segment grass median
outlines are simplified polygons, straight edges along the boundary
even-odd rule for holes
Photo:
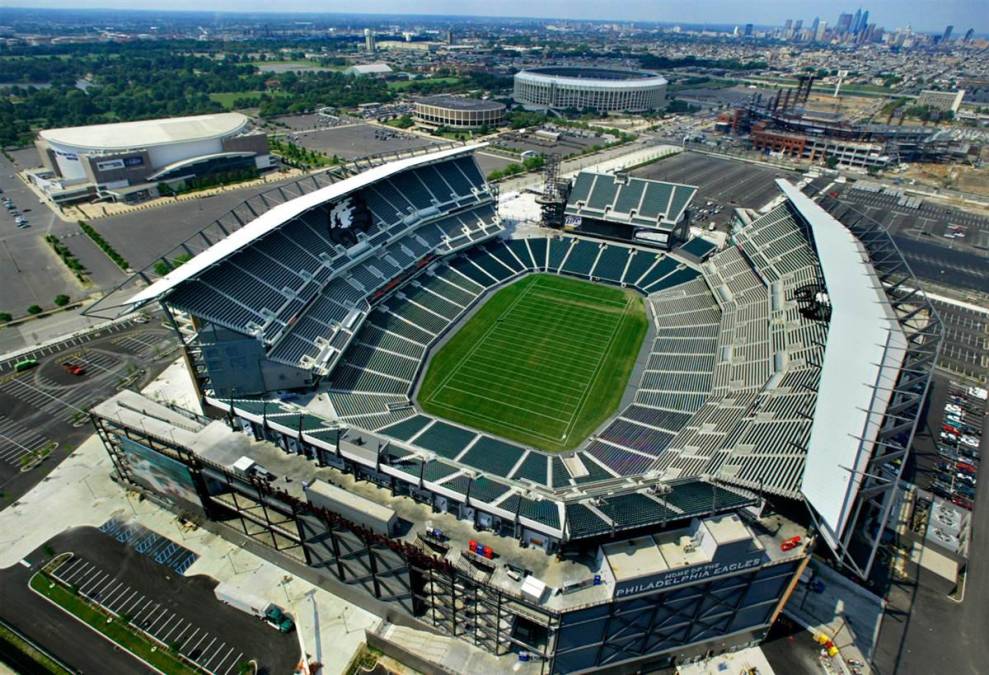
[[[132,628],[118,617],[112,617],[83,598],[45,572],[41,571],[30,578],[30,587],[49,600],[70,613],[79,620],[111,640],[122,648],[141,659],[160,671],[171,674],[194,675],[200,672],[187,664],[167,649],[157,644],[138,631]]]

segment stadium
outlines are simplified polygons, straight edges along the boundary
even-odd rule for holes
[[[95,197],[123,201],[135,201],[157,195],[157,183],[175,182],[212,173],[244,169],[263,170],[271,166],[266,134],[252,132],[249,118],[242,113],[227,113],[41,130],[35,143],[44,167],[43,171],[34,173],[30,178],[56,202],[68,202]]]
[[[468,129],[484,127],[496,127],[505,122],[505,105],[497,102],[446,95],[436,95],[415,101],[414,118],[419,124],[436,127],[448,127],[458,129]]]
[[[779,179],[779,196],[765,212],[741,223],[725,249],[698,237],[668,250],[533,228],[512,235],[499,214],[499,194],[486,184],[468,146],[411,157],[350,175],[301,181],[220,241],[196,237],[197,256],[157,278],[149,271],[96,308],[128,311],[158,303],[182,339],[187,363],[209,416],[162,405],[125,391],[91,411],[119,478],[180,512],[194,512],[278,553],[287,568],[315,571],[323,584],[399,621],[458,637],[530,672],[564,673],[661,667],[760,642],[778,616],[817,544],[852,573],[867,577],[888,522],[939,344],[939,322],[886,233],[868,221],[838,222],[795,185]],[[661,189],[667,213],[685,211],[695,192],[685,185],[601,182],[609,191],[601,210],[628,213],[631,197]],[[169,491],[133,471],[134,455],[174,477]],[[568,208],[596,194],[600,174],[577,175]]]
[[[600,112],[636,112],[659,109],[665,106],[667,80],[657,74],[645,71],[576,67],[542,67],[522,70],[514,76],[514,101],[529,110],[591,109]]]

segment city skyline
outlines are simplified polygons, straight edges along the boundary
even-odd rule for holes
[[[688,6],[665,3],[659,5],[641,0],[631,0],[618,8],[601,6],[597,3],[550,0],[541,4],[537,13],[531,4],[514,0],[507,0],[496,6],[475,0],[435,0],[419,5],[411,13],[407,3],[396,0],[382,0],[373,4],[372,12],[366,4],[346,2],[317,3],[287,0],[274,7],[258,0],[212,0],[206,3],[183,0],[168,2],[161,0],[89,0],[82,2],[58,0],[41,4],[27,0],[9,0],[6,8],[57,9],[116,9],[120,10],[295,13],[418,15],[507,18],[561,19],[601,21],[626,21],[721,25],[750,23],[765,26],[783,25],[787,19],[804,19],[808,24],[816,17],[833,26],[842,13],[854,14],[856,10],[870,11],[870,22],[891,30],[910,27],[914,30],[941,34],[949,24],[966,31],[972,27],[976,33],[989,33],[989,18],[978,0],[931,1],[915,2],[905,6],[892,0],[877,0],[867,3],[845,3],[838,5],[813,0],[753,5],[732,0],[708,0]]]

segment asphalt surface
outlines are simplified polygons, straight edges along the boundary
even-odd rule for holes
[[[932,673],[949,673],[953,675],[977,675],[985,672],[989,659],[989,601],[989,526],[989,480],[980,480],[978,484],[975,508],[972,518],[969,551],[963,598],[960,603],[948,596],[955,590],[955,584],[917,565],[908,564],[908,578],[903,581],[895,581],[887,594],[887,610],[880,632],[873,665],[878,675],[928,675]],[[989,433],[982,438],[982,453],[989,452]]]
[[[881,224],[889,230],[915,275],[923,279],[960,288],[984,292],[989,291],[989,218],[920,200],[916,209],[901,203],[903,199],[895,194],[877,193],[851,188],[847,186],[834,186],[829,195],[838,202],[832,212],[841,220],[860,214]],[[963,238],[947,238],[943,236],[956,231],[966,233]]]
[[[57,235],[71,227],[55,216],[15,174],[18,171],[38,164],[37,153],[33,151],[33,162],[25,151],[18,151],[13,155],[21,164],[15,165],[0,154],[0,186],[4,197],[10,197],[19,211],[28,219],[29,225],[26,229],[18,229],[12,215],[4,207],[0,209],[0,310],[16,316],[25,314],[28,307],[34,304],[47,308],[53,307],[54,296],[65,293],[75,300],[83,297],[88,293],[68,271],[43,239],[50,231]]]
[[[236,673],[238,665],[252,657],[259,661],[262,673],[290,673],[298,658],[298,643],[295,634],[282,634],[252,616],[217,601],[214,596],[215,580],[204,576],[182,577],[135,550],[92,528],[74,528],[55,537],[47,543],[56,553],[71,552],[76,555],[75,568],[82,570],[70,581],[80,592],[107,606],[124,607],[131,620],[169,644],[178,644],[187,656],[219,674]],[[148,672],[147,668],[113,646],[81,623],[32,593],[26,585],[31,575],[46,559],[43,546],[27,557],[32,569],[19,565],[0,572],[0,617],[64,661],[88,673],[129,672]]]
[[[989,314],[984,313],[938,301],[932,301],[941,319],[944,330],[944,337],[938,365],[951,371],[983,382],[989,379]]]
[[[40,364],[36,369],[13,374],[7,366],[0,373],[0,505],[6,505],[20,497],[41,480],[80,443],[94,432],[87,420],[79,420],[91,406],[115,393],[124,378],[134,374],[133,387],[140,387],[151,381],[175,358],[177,342],[170,331],[151,323],[133,325],[120,331],[87,340],[78,340],[34,353]],[[46,460],[29,471],[21,471],[23,458],[47,446],[52,441],[59,445]],[[65,361],[85,367],[85,374],[77,377],[66,372],[62,365]]]
[[[698,190],[691,207],[696,224],[715,222],[721,227],[730,222],[735,207],[759,209],[780,194],[774,180],[779,177],[797,179],[800,175],[780,169],[737,160],[714,157],[687,151],[633,171],[633,175],[652,179],[697,186]],[[721,212],[713,216],[698,214],[699,209],[705,207],[709,201],[722,206]]]
[[[330,156],[334,155],[348,160],[390,152],[422,148],[448,142],[444,139],[432,140],[396,129],[362,123],[352,125],[309,131],[297,131],[291,133],[290,140],[300,146],[323,152]]]

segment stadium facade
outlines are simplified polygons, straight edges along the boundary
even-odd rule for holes
[[[484,127],[497,127],[505,122],[505,105],[497,102],[446,95],[436,95],[415,101],[414,118],[420,124],[433,127],[447,127],[455,129],[474,129]]]
[[[926,392],[939,342],[939,323],[884,231],[863,220],[841,224],[793,185],[780,180],[780,203],[736,233],[733,245],[721,250],[699,238],[669,251],[558,234],[507,239],[492,192],[466,147],[413,157],[353,175],[274,206],[186,263],[125,298],[126,311],[158,302],[184,342],[186,361],[210,417],[166,407],[125,391],[94,409],[92,416],[120,477],[181,512],[191,511],[281,553],[285,564],[319,574],[322,583],[378,611],[461,638],[502,657],[525,651],[533,672],[624,671],[671,664],[757,642],[765,636],[798,581],[818,534],[839,562],[867,576],[895,500],[895,489]],[[642,369],[615,414],[575,451],[552,455],[425,414],[414,402],[415,385],[432,350],[495,291],[531,273],[560,274],[633,289],[644,296],[653,329],[639,356]],[[806,508],[811,529],[782,515]],[[244,472],[244,456],[266,471]]]
[[[157,183],[174,183],[215,173],[247,169],[262,170],[272,167],[266,134],[252,131],[249,118],[240,113],[216,114],[54,129],[40,131],[35,143],[44,168],[42,172],[34,172],[31,177],[55,202],[67,202],[96,197],[124,201],[136,201],[157,195]]]
[[[514,101],[529,110],[591,109],[600,112],[638,112],[661,109],[666,105],[667,79],[652,72],[632,70],[553,66],[521,70],[514,77]]]

